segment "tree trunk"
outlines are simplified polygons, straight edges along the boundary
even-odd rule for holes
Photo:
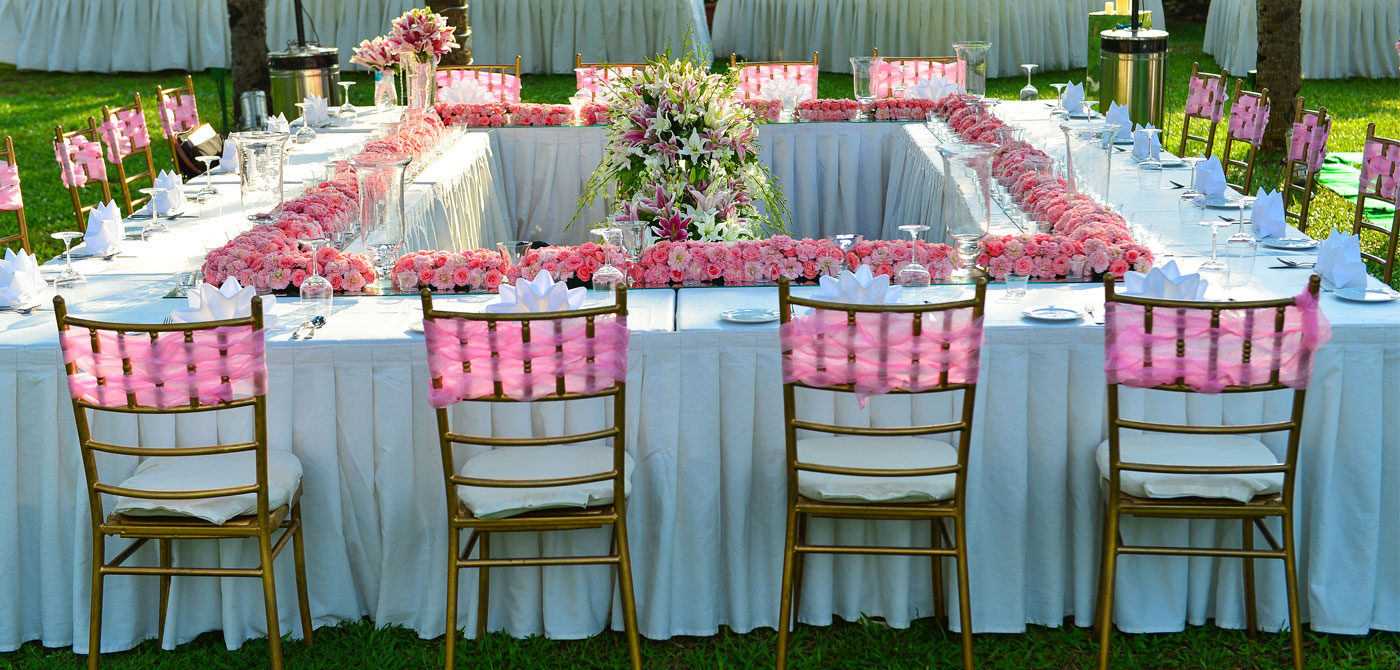
[[[465,0],[427,0],[428,7],[434,12],[443,16],[454,30],[455,39],[459,43],[459,48],[444,55],[439,61],[439,65],[468,65],[472,63],[472,43],[468,12],[470,8]]]
[[[1270,90],[1272,107],[1263,145],[1263,150],[1282,152],[1285,148],[1285,141],[1291,130],[1297,96],[1301,86],[1301,0],[1268,0],[1257,2],[1257,86]]]
[[[266,34],[266,0],[227,0],[230,33],[231,53],[230,69],[234,92],[234,101],[238,100],[243,92],[254,90],[268,91],[269,84],[268,52]],[[235,101],[235,110],[240,109]]]

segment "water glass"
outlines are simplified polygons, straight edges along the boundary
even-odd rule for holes
[[[1203,199],[1198,198],[1198,194],[1190,193],[1185,193],[1178,198],[1178,212],[1180,225],[1184,227],[1198,225],[1206,215]]]
[[[1012,273],[1010,273],[1005,277],[1006,289],[1007,298],[1019,300],[1026,295],[1030,277],[1031,276]]]

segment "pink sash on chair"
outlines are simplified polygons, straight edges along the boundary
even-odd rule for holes
[[[74,326],[62,332],[60,340],[65,363],[74,365],[76,370],[67,377],[72,398],[107,407],[127,407],[130,395],[138,406],[166,409],[191,405],[192,398],[206,406],[234,400],[236,395],[262,395],[266,392],[267,376],[264,348],[264,332],[249,326],[233,326],[189,331],[192,341],[186,342],[186,331],[161,332],[153,341],[150,333],[128,333],[109,330],[95,330]]]
[[[1223,116],[1225,99],[1223,82],[1220,78],[1206,80],[1199,77],[1193,77],[1189,83],[1185,113],[1189,115],[1207,117],[1214,122],[1220,121]]]
[[[0,160],[0,211],[6,211],[21,210],[23,206],[19,175],[17,165]]]
[[[144,115],[136,109],[113,112],[110,118],[100,126],[100,132],[107,150],[107,160],[115,165],[137,149],[149,146],[149,138]]]
[[[940,76],[945,77],[961,86],[965,85],[965,75],[962,64],[958,62],[945,63],[925,60],[887,61],[881,60],[871,64],[872,92],[876,98],[905,97],[905,91],[899,89],[913,87],[922,80]]]
[[[1330,117],[1326,124],[1318,125],[1318,114],[1306,112],[1302,122],[1293,124],[1289,146],[1288,160],[1305,161],[1309,173],[1320,170],[1326,155],[1326,148],[1331,125]]]
[[[473,80],[483,88],[497,96],[497,101],[509,104],[521,102],[521,79],[515,75],[475,70],[455,70],[438,70],[435,75],[439,93],[444,89],[449,88],[461,80]]]
[[[1238,139],[1249,141],[1251,145],[1258,147],[1262,143],[1270,112],[1270,106],[1261,104],[1262,98],[1250,95],[1243,96],[1232,104],[1229,123],[1229,130],[1232,136]]]
[[[1397,181],[1400,177],[1397,173],[1400,169],[1400,145],[1373,140],[1368,140],[1364,148],[1360,178],[1360,190],[1394,201],[1397,194]]]
[[[54,145],[57,160],[60,166],[62,182],[67,187],[84,187],[89,180],[107,181],[107,169],[103,157],[102,147],[100,143],[92,141],[81,135],[76,135],[62,142],[55,141]]]
[[[800,100],[815,99],[817,95],[817,67],[809,63],[741,65],[738,70],[738,90],[741,98],[763,98],[763,88],[766,83],[776,80],[794,81],[803,87],[804,92]]]
[[[164,134],[168,137],[172,137],[178,133],[186,131],[199,126],[199,117],[195,97],[191,95],[182,94],[167,97],[160,106],[159,118]]]
[[[613,80],[631,76],[636,68],[629,66],[617,66],[613,67],[584,67],[575,69],[578,92],[590,94],[590,97],[596,97],[600,94],[605,94]]]

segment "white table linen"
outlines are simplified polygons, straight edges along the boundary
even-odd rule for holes
[[[1393,45],[1400,34],[1400,0],[1366,0],[1362,1],[1302,0],[1302,75],[1310,79],[1332,79],[1349,77],[1390,78],[1400,76],[1400,56]],[[1210,4],[1203,50],[1233,74],[1243,75],[1256,67],[1257,47],[1257,0],[1218,0]]]
[[[687,36],[697,51],[706,51],[711,43],[702,0],[594,0],[587,2],[572,0],[513,0],[506,2],[482,2],[471,5],[474,59],[479,63],[513,63],[516,55],[521,56],[523,72],[573,74],[576,54],[582,54],[584,62],[639,63],[660,53],[669,46],[674,56],[681,56]]]

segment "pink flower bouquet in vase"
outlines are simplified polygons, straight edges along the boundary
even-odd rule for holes
[[[387,37],[381,36],[370,40],[364,40],[356,48],[351,62],[364,66],[374,72],[374,98],[377,111],[383,112],[393,109],[397,101],[394,69],[398,61],[397,55],[391,50],[391,46]]]
[[[408,107],[414,108],[429,108],[433,106],[436,89],[436,65],[439,58],[459,46],[455,41],[454,30],[442,16],[425,9],[415,8],[393,20],[391,33],[387,38],[388,49],[398,56],[398,62],[404,73]]]

